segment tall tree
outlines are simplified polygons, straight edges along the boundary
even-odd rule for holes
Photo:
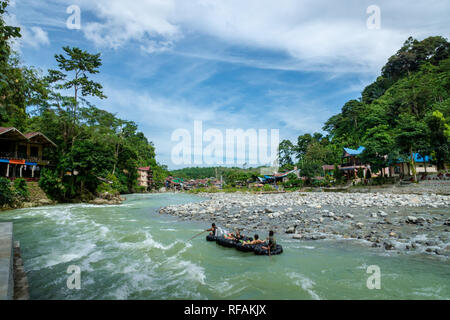
[[[414,153],[418,153],[422,155],[427,152],[424,150],[429,150],[429,145],[427,137],[428,137],[429,133],[427,125],[424,122],[417,119],[413,116],[408,114],[401,114],[398,120],[397,133],[396,138],[397,144],[404,155],[408,155],[412,172],[413,173],[414,181],[417,181],[415,160]]]
[[[55,58],[58,63],[59,70],[48,69],[47,80],[53,87],[56,91],[52,93],[52,104],[60,115],[61,119],[64,119],[62,131],[65,148],[68,148],[74,144],[77,137],[78,131],[79,112],[80,102],[85,102],[84,97],[97,97],[104,100],[106,97],[103,93],[101,84],[89,79],[90,76],[98,73],[101,62],[100,53],[96,54],[91,54],[76,47],[72,48],[65,46],[63,49],[65,54],[56,54]],[[63,96],[60,90],[73,90],[73,96]]]
[[[280,167],[284,167],[289,165],[293,165],[293,161],[292,159],[294,151],[294,146],[290,140],[284,140],[280,143],[279,148],[279,157]]]

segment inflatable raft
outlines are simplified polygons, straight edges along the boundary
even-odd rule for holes
[[[235,248],[240,242],[239,240],[235,240],[229,239],[222,237],[217,237],[216,239],[216,243],[222,246],[231,248]],[[252,241],[253,239],[254,238],[244,237],[241,239],[244,241]]]
[[[235,240],[227,239],[223,237],[219,237],[216,239],[216,243],[220,245],[225,247],[234,248],[236,246],[236,242]]]
[[[245,245],[240,241],[235,240],[227,239],[223,237],[218,237],[211,235],[207,235],[206,240],[211,242],[216,240],[216,243],[222,246],[230,248],[235,248],[239,251],[244,252],[253,252],[257,255],[269,255],[269,254],[268,250],[262,249],[263,246],[267,246],[267,244],[251,245]],[[278,255],[283,253],[283,249],[281,245],[276,245],[276,249],[271,251],[270,255]],[[241,240],[246,241],[251,241],[254,239],[250,237],[245,237]]]
[[[266,245],[259,245],[254,248],[254,253],[257,255],[269,255],[269,254],[268,250],[264,249],[261,248]],[[270,255],[278,255],[284,252],[282,246],[277,244],[275,250],[271,250],[270,253]]]
[[[239,251],[244,252],[253,252],[257,245],[242,245],[244,244],[240,242],[238,243],[237,243],[235,248]]]

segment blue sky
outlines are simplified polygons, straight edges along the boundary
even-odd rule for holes
[[[53,54],[60,53],[62,45],[77,46],[92,53],[101,52],[103,61],[101,73],[94,78],[103,84],[108,100],[91,100],[99,107],[115,113],[122,118],[135,121],[156,147],[157,159],[171,168],[178,168],[171,161],[171,150],[176,143],[170,140],[172,132],[179,128],[192,130],[194,120],[202,120],[205,128],[230,129],[280,129],[280,139],[288,138],[294,141],[298,135],[308,132],[321,131],[324,122],[339,110],[347,100],[358,98],[362,89],[376,79],[388,57],[395,53],[409,35],[421,39],[431,35],[449,36],[448,16],[450,12],[450,4],[447,0],[415,1],[380,1],[350,0],[346,1],[254,0],[137,0],[133,1],[105,0],[48,0],[44,1],[16,0],[11,2],[9,22],[21,26],[23,37],[15,46],[22,56],[24,63],[45,70],[56,67]],[[71,30],[66,27],[66,8],[71,5],[78,5],[81,10],[81,30]],[[367,28],[367,8],[374,4],[380,8],[381,28],[375,30]]]

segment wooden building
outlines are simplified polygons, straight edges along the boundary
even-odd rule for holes
[[[0,127],[0,176],[13,179],[21,177],[33,180],[40,178],[40,172],[42,168],[49,165],[50,163],[47,157],[50,148],[56,148],[56,144],[40,132],[35,132],[24,134],[15,128],[11,127]]]
[[[366,172],[369,167],[365,164],[362,163],[359,156],[365,151],[365,147],[361,146],[355,150],[348,148],[344,148],[344,152],[342,158],[342,163],[339,168],[340,170],[344,171],[344,174],[349,178],[356,178],[358,171],[362,170],[365,177]]]
[[[436,174],[438,171],[437,166],[431,163],[431,157],[427,156],[422,156],[417,153],[413,153],[416,172],[418,174]],[[407,157],[409,158],[405,160],[400,159],[395,163],[391,164],[388,169],[389,175],[390,177],[405,176],[412,176],[412,170],[410,162],[411,157]]]

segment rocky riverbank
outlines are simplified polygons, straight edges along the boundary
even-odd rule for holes
[[[228,193],[200,194],[206,198],[204,202],[163,207],[159,213],[173,215],[185,220],[195,220],[213,222],[228,229],[241,228],[246,233],[251,234],[256,231],[264,233],[272,229],[278,234],[284,234],[300,241],[308,241],[330,239],[359,239],[361,243],[384,250],[411,251],[450,257],[450,195],[389,193],[385,192],[356,193],[292,192],[293,193],[273,194]]]
[[[28,201],[18,202],[0,207],[0,211],[4,211],[18,209],[38,207],[45,206],[56,205],[60,202],[48,199],[42,191],[42,194],[38,196],[32,196]],[[95,205],[119,205],[127,199],[121,196],[122,195],[116,194],[105,193],[99,195],[95,198],[91,200],[74,199],[69,203],[83,203],[87,203]]]
[[[105,193],[99,194],[98,197],[88,202],[89,204],[100,205],[115,205],[122,204],[122,202],[126,200],[126,199],[120,196],[120,194],[114,194],[106,192]]]

